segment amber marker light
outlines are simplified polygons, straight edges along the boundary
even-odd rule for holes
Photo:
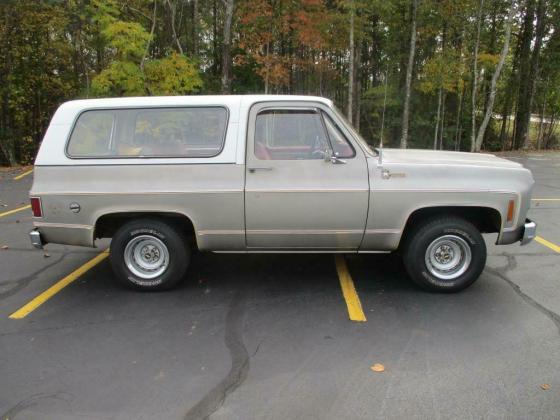
[[[507,222],[511,222],[513,221],[515,206],[515,200],[509,200],[507,215]]]

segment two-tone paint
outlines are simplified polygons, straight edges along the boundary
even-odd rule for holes
[[[192,223],[198,249],[219,252],[387,252],[397,249],[412,215],[424,209],[489,209],[496,214],[499,245],[522,240],[534,181],[530,172],[518,164],[487,154],[386,149],[372,152],[335,110],[331,101],[320,97],[249,95],[98,99],[66,102],[57,110],[46,133],[35,163],[35,177],[30,195],[42,199],[42,217],[33,220],[42,242],[95,246],[101,217],[118,214],[171,214],[186,218]],[[228,109],[228,123],[223,150],[217,156],[209,158],[145,158],[141,157],[76,159],[65,154],[67,142],[77,117],[86,110],[140,107],[153,108],[170,106],[222,106]],[[322,109],[338,124],[356,152],[355,157],[338,164],[327,160],[260,160],[253,154],[255,115],[264,108],[310,108]],[[514,200],[514,216],[508,222],[508,209]]]

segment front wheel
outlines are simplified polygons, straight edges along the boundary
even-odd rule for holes
[[[486,247],[483,237],[473,224],[461,218],[453,217],[438,217],[425,222],[418,226],[410,235],[405,245],[404,262],[408,273],[414,282],[426,289],[439,292],[456,292],[464,289],[476,281],[482,272],[486,262]]]
[[[148,219],[140,219],[127,223],[118,230],[112,239],[110,249],[110,258],[112,267],[119,282],[128,287],[141,290],[164,290],[173,287],[184,277],[189,263],[190,255],[187,239],[179,231],[168,224],[158,220]]]

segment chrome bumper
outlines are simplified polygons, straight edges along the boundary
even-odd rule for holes
[[[523,235],[521,241],[521,245],[525,245],[532,241],[535,238],[536,234],[537,227],[536,223],[530,220],[531,219],[526,219],[526,223],[524,225]]]
[[[37,230],[33,230],[29,232],[29,236],[32,244],[35,248],[40,249],[42,249],[44,244],[43,243],[40,232]]]

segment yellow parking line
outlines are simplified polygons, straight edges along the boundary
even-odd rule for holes
[[[105,250],[89,261],[65,277],[43,292],[30,301],[22,307],[10,315],[9,318],[14,319],[20,319],[25,317],[43,304],[75,280],[109,256],[108,250]]]
[[[360,300],[357,293],[352,279],[347,267],[344,257],[341,255],[336,255],[335,259],[337,271],[344,298],[346,302],[347,307],[350,320],[360,322],[365,322],[367,320],[363,311]]]
[[[531,201],[560,201],[560,198],[533,198],[535,199],[531,199]]]
[[[31,205],[27,205],[25,206],[11,210],[1,213],[0,214],[0,218],[3,217],[13,214],[17,212],[31,208]]]
[[[33,171],[33,169],[32,169],[25,172],[24,172],[13,178],[13,180],[19,180],[24,177],[32,173]]]
[[[534,240],[545,246],[549,248],[558,253],[560,253],[560,246],[557,245],[539,236],[536,236]]]

